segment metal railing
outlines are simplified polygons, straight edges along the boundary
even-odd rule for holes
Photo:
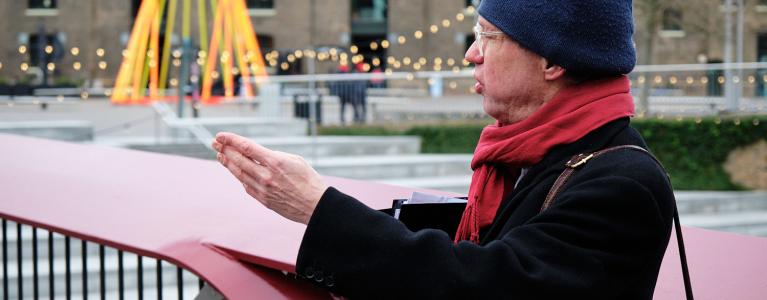
[[[96,242],[78,239],[51,231],[0,218],[2,226],[2,299],[111,299],[192,299],[204,285],[204,281],[190,272],[160,259],[155,259],[109,247]]]

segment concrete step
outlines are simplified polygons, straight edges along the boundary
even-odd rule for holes
[[[436,154],[423,154],[419,155],[402,155],[392,156],[388,155],[366,156],[323,157],[315,161],[308,160],[320,174],[355,179],[383,179],[413,177],[428,177],[470,175],[471,171],[469,165],[472,155]]]
[[[753,211],[749,212],[727,213],[703,214],[684,214],[680,216],[681,225],[730,232],[746,235],[759,236],[763,236],[767,237],[767,211]]]
[[[93,139],[94,133],[93,123],[87,121],[73,120],[64,120],[52,121],[20,121],[0,122],[0,133],[30,136],[34,137],[67,141],[76,142],[88,141]]]
[[[442,176],[437,177],[397,178],[381,180],[377,181],[379,182],[392,185],[419,188],[424,188],[458,193],[462,195],[467,195],[469,186],[471,179],[471,174],[468,175]]]
[[[677,205],[681,214],[716,213],[745,212],[754,211],[767,211],[767,192],[763,191],[675,191],[675,196],[677,200]]]
[[[236,133],[243,136],[257,137],[262,136],[305,136],[307,133],[308,124],[306,120],[289,118],[206,118],[192,119],[190,118],[171,120],[168,125],[171,130],[172,136],[183,136],[192,137],[187,128],[200,125],[213,134],[224,131]]]
[[[420,153],[420,138],[416,136],[320,136],[315,138],[298,136],[287,136],[285,137],[252,137],[253,140],[271,149],[295,154],[307,157],[345,156],[366,155],[411,155]],[[195,140],[183,139],[165,139],[156,141],[150,137],[145,138],[121,139],[100,140],[96,142],[99,144],[122,147],[138,150],[207,159],[215,159],[214,152]]]

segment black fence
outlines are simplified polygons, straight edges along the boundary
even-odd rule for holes
[[[100,244],[78,239],[0,218],[2,225],[2,294],[2,299],[124,299],[193,299],[204,285],[204,281],[192,273],[162,260],[150,258],[116,249]]]

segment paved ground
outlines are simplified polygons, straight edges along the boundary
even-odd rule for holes
[[[14,101],[0,98],[0,121],[86,120],[93,123],[96,133],[96,138],[107,137],[152,136],[163,133],[165,129],[151,106],[114,106],[105,98],[91,98],[84,100],[69,98],[61,102],[54,98],[40,98],[51,102],[44,111],[39,103],[32,100]],[[368,121],[376,123],[386,123],[407,121],[479,118],[484,117],[481,98],[476,95],[450,96],[437,99],[426,97],[369,97]],[[671,102],[667,99],[658,99],[657,104],[653,106],[653,112],[662,114],[666,117],[702,115],[710,115],[716,113],[719,108],[697,100],[680,98]],[[203,117],[259,117],[257,106],[246,103],[228,103],[215,106],[202,106],[199,113]],[[329,97],[323,102],[322,117],[324,125],[339,125],[339,107],[336,99]],[[767,98],[742,100],[742,114],[767,114]],[[281,117],[291,117],[293,112],[292,102],[284,101],[281,110]],[[351,107],[346,110],[347,120],[351,120]],[[191,114],[187,105],[187,117]]]

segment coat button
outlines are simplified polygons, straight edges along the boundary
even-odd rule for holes
[[[314,275],[314,277],[315,281],[319,283],[323,281],[324,280],[323,273],[322,271],[316,271]]]
[[[325,285],[328,287],[333,287],[335,284],[334,277],[332,275],[328,275],[330,276],[325,277]]]
[[[310,267],[307,267],[305,270],[305,274],[304,276],[309,279],[313,278],[315,275],[314,268]]]

